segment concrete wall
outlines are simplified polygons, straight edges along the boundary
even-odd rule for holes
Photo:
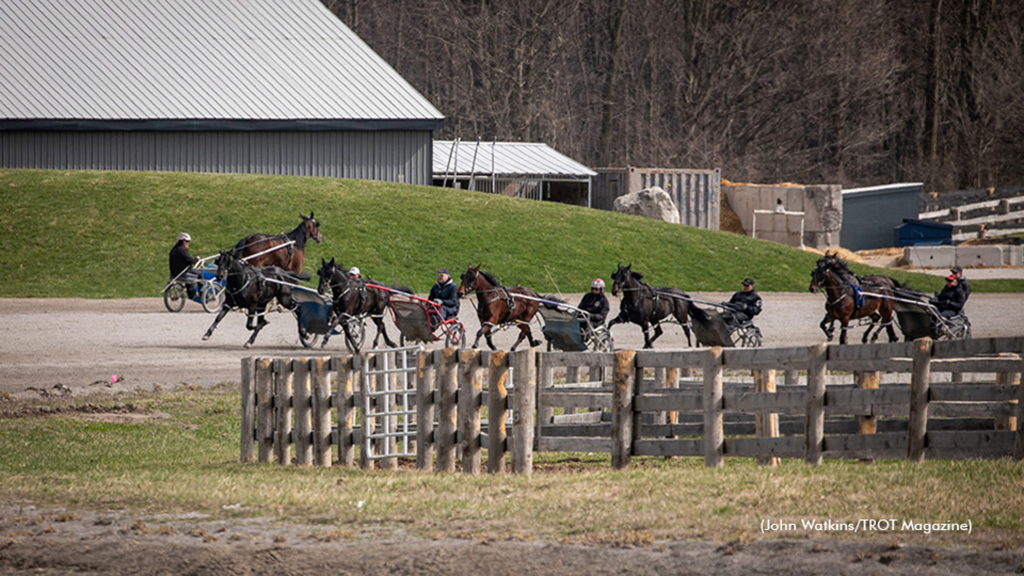
[[[746,234],[751,235],[754,225],[755,210],[774,211],[780,198],[787,212],[804,212],[802,245],[818,249],[835,246],[838,241],[842,223],[842,202],[841,187],[836,185],[794,186],[765,185],[722,185],[722,192],[737,215]],[[800,228],[801,220],[800,216],[789,214],[756,214],[756,238],[796,247],[801,246]]]
[[[917,246],[904,248],[904,259],[911,267],[926,268],[949,268],[955,265],[965,268],[973,266],[995,267],[1010,266],[1019,267],[1024,265],[1024,246],[1018,245],[979,245],[975,246]]]

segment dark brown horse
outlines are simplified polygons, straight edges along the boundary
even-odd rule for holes
[[[641,326],[644,335],[645,349],[653,348],[653,342],[663,334],[661,323],[673,316],[684,330],[688,346],[692,345],[689,326],[690,298],[688,294],[672,287],[653,288],[642,281],[644,274],[631,271],[631,264],[624,268],[619,262],[617,270],[612,273],[613,284],[612,289],[613,296],[622,291],[622,301],[619,314],[607,324],[609,328],[617,323],[633,322]],[[654,336],[649,334],[653,326]]]
[[[338,324],[342,324],[346,339],[351,349],[358,354],[358,343],[349,332],[348,319],[369,316],[378,328],[372,347],[377,348],[381,335],[389,347],[397,346],[388,336],[384,323],[384,316],[389,304],[391,293],[390,289],[370,279],[351,279],[341,265],[336,265],[333,257],[329,262],[322,259],[322,264],[318,272],[319,278],[318,293],[325,294],[329,286],[333,297],[332,316],[329,327],[323,339],[322,348],[326,343]],[[396,290],[411,293],[411,289],[395,287]]]
[[[882,329],[885,328],[890,342],[898,341],[893,324],[895,291],[901,287],[900,283],[891,277],[876,275],[857,277],[848,267],[845,262],[835,255],[827,254],[818,261],[809,286],[809,292],[826,291],[826,314],[819,326],[830,342],[834,334],[833,326],[835,321],[839,321],[841,326],[840,344],[846,344],[850,321],[864,318],[869,320],[870,324],[863,336],[862,343],[867,343],[870,336],[872,342],[876,341]]]
[[[247,311],[247,329],[253,332],[243,347],[248,348],[252,345],[261,329],[268,323],[265,318],[266,308],[275,298],[281,306],[290,309],[295,306],[289,285],[294,284],[301,280],[309,280],[308,276],[298,274],[273,266],[258,269],[249,263],[235,256],[231,249],[220,253],[216,260],[217,271],[215,277],[225,285],[224,293],[225,299],[223,306],[202,339],[208,340],[220,322],[231,309],[237,308]]]
[[[538,294],[527,288],[520,286],[504,287],[490,274],[480,271],[480,266],[473,268],[471,264],[461,278],[461,283],[457,291],[459,298],[475,292],[478,298],[477,313],[481,324],[472,347],[476,349],[482,335],[491,349],[496,350],[491,335],[493,329],[513,324],[519,327],[520,335],[512,347],[513,351],[526,338],[532,348],[542,343],[533,339],[529,324],[539,309],[540,304]]]
[[[311,213],[308,217],[301,215],[302,221],[296,228],[289,232],[276,235],[270,235],[259,233],[252,234],[239,241],[234,248],[236,256],[247,259],[249,263],[258,268],[269,266],[274,266],[297,273],[301,273],[305,258],[305,247],[308,240],[312,239],[318,243],[322,243],[322,236],[319,228],[320,224]]]

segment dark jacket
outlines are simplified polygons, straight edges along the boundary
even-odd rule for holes
[[[590,314],[591,325],[596,327],[604,324],[610,309],[609,302],[603,291],[598,294],[591,292],[586,293],[581,300],[578,307]]]
[[[184,245],[183,241],[178,241],[169,253],[169,266],[170,278],[175,278],[183,271],[191,267],[199,259],[191,256],[188,250]]]
[[[949,312],[959,314],[963,308],[967,298],[967,293],[959,283],[955,286],[951,286],[947,284],[937,296],[934,303],[940,312]]]
[[[427,299],[440,301],[441,308],[444,319],[452,318],[457,316],[460,308],[460,303],[457,292],[458,288],[450,278],[445,284],[436,283],[431,289]]]
[[[734,312],[745,316],[744,320],[748,320],[761,313],[762,309],[762,299],[755,289],[748,292],[744,291],[736,291],[728,303]]]

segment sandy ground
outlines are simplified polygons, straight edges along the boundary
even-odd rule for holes
[[[103,392],[168,389],[184,385],[204,387],[240,381],[240,360],[246,356],[283,357],[347,353],[341,337],[334,338],[325,349],[306,350],[299,344],[296,319],[289,313],[273,313],[252,349],[242,348],[248,337],[243,314],[230,312],[209,341],[200,340],[214,317],[190,301],[180,313],[168,313],[159,299],[104,300],[60,299],[0,299],[0,392],[20,397],[39,396],[37,389],[51,390],[58,385],[68,386],[74,395]],[[824,295],[805,293],[765,293],[763,313],[755,319],[764,336],[764,346],[806,346],[825,341],[818,325],[823,315]],[[973,294],[967,307],[975,338],[1024,335],[1024,309],[1020,294]],[[640,348],[644,344],[639,327],[632,324],[620,324],[612,328],[616,348]],[[679,325],[666,325],[664,335],[654,344],[657,349],[686,348],[687,342]],[[464,299],[460,316],[471,339],[479,326],[471,299]],[[510,330],[495,335],[495,345],[508,349],[519,333]],[[729,299],[726,293],[692,293],[693,298],[714,303]],[[397,329],[389,319],[385,322],[391,336],[397,340]],[[539,320],[532,324],[535,338],[542,339]],[[564,299],[577,304],[581,295],[569,293]],[[613,316],[618,311],[619,299],[610,298]],[[859,340],[864,328],[854,329],[851,340]],[[376,330],[368,324],[367,347]]]
[[[390,530],[385,534],[350,534],[333,528],[288,525],[260,520],[218,521],[203,517],[142,517],[114,511],[42,510],[0,502],[0,573],[58,575],[77,573],[124,574],[229,574],[508,575],[759,574],[1024,574],[1024,549],[970,547],[970,538],[957,539],[964,547],[931,548],[894,545],[892,540],[858,541],[746,538],[735,542],[694,541],[653,543],[630,548],[537,540],[489,540],[485,538],[425,540]],[[238,382],[241,357],[310,355],[298,342],[296,324],[290,313],[275,314],[251,350],[241,346],[248,337],[241,314],[230,313],[209,342],[200,338],[214,318],[192,302],[176,315],[165,310],[161,300],[0,299],[0,400],[12,400],[64,393],[78,397]],[[756,319],[768,346],[804,346],[825,340],[817,327],[823,313],[823,295],[766,293],[764,313]],[[1019,295],[974,295],[967,306],[976,337],[1024,335],[1024,316]],[[613,330],[617,348],[640,347],[643,341],[636,325],[618,325]],[[670,326],[655,346],[660,350],[686,346],[680,327]],[[472,335],[478,327],[471,301],[464,301],[461,317]],[[508,348],[516,336],[509,331],[496,336],[497,345]],[[714,303],[726,299],[728,294],[692,294],[696,298]],[[343,353],[340,337],[328,346],[327,353]],[[613,315],[618,309],[618,300],[612,299]],[[579,293],[565,298],[578,303]]]

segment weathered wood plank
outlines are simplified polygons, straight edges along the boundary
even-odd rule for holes
[[[724,441],[723,422],[722,348],[717,347],[704,351],[703,373],[704,377],[703,399],[704,425],[705,436],[704,443],[705,467],[716,468],[723,466]]]
[[[930,384],[929,402],[993,402],[998,401],[1005,402],[1015,400],[1018,392],[1017,385],[972,385]]]
[[[694,392],[687,390],[677,390],[673,389],[645,394],[634,399],[634,410],[640,412],[652,412],[665,410],[679,412],[699,412],[703,410],[703,394],[699,392]]]
[[[276,462],[280,465],[291,465],[291,442],[293,407],[293,391],[294,375],[291,369],[290,362],[285,360],[274,360],[274,371],[276,384],[275,399],[276,414],[275,429],[277,438],[274,455]]]
[[[659,438],[655,439],[644,439],[635,441],[633,449],[635,454],[639,456],[692,456],[696,457],[703,456],[705,452],[703,439],[676,439]]]
[[[636,363],[645,368],[677,368],[686,369],[701,368],[702,364],[701,350],[676,350],[670,351],[636,350]]]
[[[488,360],[488,437],[487,441],[488,453],[488,472],[493,474],[505,472],[505,458],[507,438],[506,422],[508,407],[508,363],[505,351],[499,351],[490,354]]]
[[[437,424],[435,440],[437,454],[434,468],[439,472],[454,472],[456,467],[456,453],[458,374],[458,350],[453,347],[443,349],[441,366],[439,372],[439,382],[436,383],[438,392],[437,405]]]
[[[930,418],[941,417],[993,417],[997,419],[1012,417],[1016,412],[1016,405],[1008,402],[972,402],[968,403],[954,402],[930,402],[929,407],[929,414]]]
[[[911,394],[908,436],[908,461],[919,463],[924,461],[925,453],[928,415],[928,400],[930,380],[930,364],[932,348],[932,342],[928,337],[914,341],[912,380],[911,378]]]
[[[790,348],[731,348],[723,350],[723,365],[728,369],[774,369],[781,370],[806,367],[807,361],[807,349],[803,347],[792,347]]]
[[[824,439],[824,450],[828,452],[847,451],[861,451],[868,452],[880,450],[893,450],[897,457],[902,457],[906,454],[907,444],[907,435],[903,433],[875,433],[873,434],[858,434],[827,436]]]
[[[947,431],[943,432],[933,431],[928,432],[927,437],[928,449],[976,449],[991,448],[1005,451],[1007,456],[1012,455],[1015,433],[1011,431]]]
[[[739,457],[754,457],[759,459],[776,458],[801,458],[804,453],[804,438],[796,436],[778,437],[729,438],[725,440],[725,455]]]
[[[614,367],[614,353],[576,352],[539,352],[542,361],[552,366],[583,368],[600,367]]]
[[[512,353],[509,363],[514,373],[513,406],[513,438],[511,454],[512,474],[531,475],[533,467],[533,455],[535,435],[535,411],[537,395],[536,354],[533,348]]]
[[[561,425],[581,423],[600,423],[602,418],[602,412],[587,412],[585,413],[579,413],[559,415],[553,416],[553,424],[557,425]]]
[[[250,462],[254,459],[256,418],[255,413],[256,408],[255,403],[256,394],[255,381],[255,362],[253,357],[246,357],[241,359],[241,403],[240,454],[239,459],[240,463]]]
[[[597,393],[589,392],[563,392],[555,388],[546,391],[542,391],[540,399],[541,405],[547,407],[554,407],[559,406],[573,409],[580,408],[591,408],[608,409],[612,408],[613,398],[611,394],[601,392]]]
[[[417,358],[417,445],[416,468],[420,470],[428,470],[432,467],[435,446],[434,441],[433,427],[435,410],[435,386],[437,369],[441,364],[442,355],[438,349],[432,352],[422,351]]]
[[[331,380],[330,359],[326,357],[313,358],[310,366],[311,373],[312,434],[313,466],[330,467],[332,463],[332,432],[330,406],[331,402]]]
[[[607,453],[611,452],[612,442],[610,438],[578,437],[552,437],[546,436],[538,439],[538,450],[552,452],[584,452]]]
[[[769,410],[755,414],[755,430],[758,438],[779,438],[779,424],[778,413]],[[772,397],[776,396],[775,370],[753,370],[755,391]],[[764,466],[778,466],[780,460],[777,456],[759,456],[758,464]]]
[[[806,408],[806,391],[783,391],[774,393],[742,392],[727,392],[723,394],[725,412],[755,414],[768,412],[786,414],[803,414]]]
[[[291,367],[293,374],[293,393],[296,464],[302,466],[312,465],[313,458],[311,413],[312,409],[312,399],[310,369],[310,358],[299,358],[291,360]]]
[[[355,453],[355,447],[358,442],[355,433],[356,409],[356,384],[359,376],[361,364],[361,356],[345,356],[337,358],[332,358],[332,364],[337,366],[337,384],[335,392],[334,406],[337,413],[337,437],[335,441],[338,446],[339,456],[339,463],[343,466],[352,466],[356,464]]]
[[[612,467],[617,470],[629,466],[632,442],[633,426],[633,400],[635,396],[635,368],[634,361],[637,353],[632,350],[622,350],[615,353],[614,382],[614,399],[612,409],[612,426],[611,447]]]
[[[255,361],[256,373],[255,381],[256,391],[256,434],[257,456],[259,462],[264,463],[270,462],[273,454],[275,422],[273,360],[260,358]]]
[[[482,372],[479,349],[460,350],[459,359],[458,428],[459,443],[462,453],[462,466],[464,474],[475,475],[480,474],[482,470],[481,440],[480,435],[482,399]]]
[[[806,399],[805,442],[804,458],[806,463],[813,465],[820,465],[822,461],[824,427],[827,359],[831,351],[827,344],[819,344],[808,348],[807,389]],[[850,348],[860,348],[858,345]]]

